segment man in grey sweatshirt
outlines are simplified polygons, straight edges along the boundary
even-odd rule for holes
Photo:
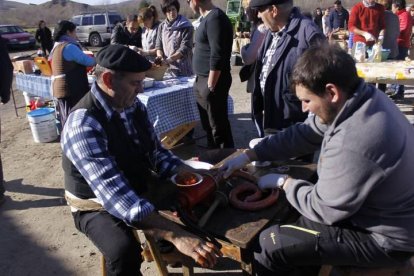
[[[288,201],[301,215],[297,221],[290,225],[274,225],[260,233],[259,246],[255,253],[255,265],[259,275],[285,275],[294,270],[325,264],[344,266],[349,265],[369,267],[399,265],[406,261],[414,252],[414,128],[396,106],[387,96],[358,78],[353,59],[342,50],[334,46],[325,45],[307,51],[296,64],[292,76],[292,82],[301,101],[303,111],[314,114],[303,123],[292,126],[284,131],[265,138],[253,149],[225,163],[222,168],[225,177],[253,160],[282,160],[310,153],[321,148],[318,164],[318,180],[316,184],[282,175],[271,177],[265,176],[259,179],[259,187],[264,188],[279,186],[285,191]]]

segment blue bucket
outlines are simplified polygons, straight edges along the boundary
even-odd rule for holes
[[[56,126],[55,111],[53,108],[40,108],[35,110],[34,110],[27,113],[28,120],[30,125],[33,137],[35,142],[39,143],[55,141],[58,137]]]

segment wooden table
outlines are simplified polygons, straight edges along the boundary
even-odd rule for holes
[[[204,229],[213,235],[222,245],[222,251],[224,255],[240,263],[244,274],[249,275],[253,274],[252,262],[253,258],[253,253],[251,247],[256,238],[263,229],[270,224],[284,221],[290,213],[290,207],[283,193],[281,193],[278,202],[270,208],[255,212],[242,211],[230,206],[216,211],[207,223]],[[309,179],[315,175],[317,165],[294,161],[279,163],[273,163],[271,167],[263,168],[257,168],[249,165],[247,170],[254,175],[259,176],[270,173],[282,173],[277,169],[282,166],[290,168],[287,172],[291,177],[301,179]],[[161,214],[174,221],[180,223],[179,219],[173,216],[171,212],[164,210]],[[237,181],[231,181],[231,184],[237,185]]]
[[[359,77],[363,78],[367,82],[378,83],[391,84],[414,85],[414,61],[386,61],[384,62],[375,63],[371,62],[362,62],[356,63],[357,72]]]

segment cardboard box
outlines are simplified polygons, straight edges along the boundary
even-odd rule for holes
[[[33,74],[33,64],[34,64],[33,60],[20,60],[16,61],[13,61],[14,71],[19,72],[21,72],[25,74]]]

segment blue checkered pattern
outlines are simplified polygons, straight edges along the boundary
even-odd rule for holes
[[[96,119],[88,115],[85,109],[78,109],[71,113],[68,118],[62,133],[61,145],[64,153],[80,172],[92,189],[98,200],[108,212],[131,225],[141,220],[147,215],[154,210],[152,204],[137,195],[128,185],[128,181],[117,167],[114,159],[108,150],[108,142],[107,137],[102,127]],[[182,162],[169,151],[163,148],[158,140],[150,122],[145,118],[140,118],[146,122],[146,127],[150,132],[155,145],[156,150],[149,155],[149,163],[153,166],[152,170],[162,177],[170,175]],[[130,108],[126,109],[120,114],[107,105],[104,99],[99,93],[97,87],[93,85],[91,91],[105,111],[108,121],[119,114],[123,124],[135,143],[139,146],[140,143],[137,137],[137,132],[141,130],[134,128],[132,120],[134,111],[138,109],[145,111],[145,107],[140,101],[136,100],[135,104]]]
[[[145,89],[144,93],[137,96],[147,109],[149,118],[154,126],[155,132],[159,135],[173,129],[182,124],[199,121],[199,113],[197,107],[196,100],[193,91],[194,77],[191,78],[184,77],[177,79],[172,79],[160,82],[155,81],[154,87]],[[34,75],[16,74],[16,86],[19,90],[28,92],[28,93],[47,98],[51,98],[51,81],[49,77],[39,76]],[[234,114],[234,105],[233,100],[229,95],[228,102],[228,114]]]
[[[20,74],[16,74],[16,88],[23,92],[24,91],[31,94],[42,97],[42,98],[47,99],[52,99],[51,86],[51,81],[50,77],[43,76],[39,76],[32,74],[22,74],[18,73]]]

